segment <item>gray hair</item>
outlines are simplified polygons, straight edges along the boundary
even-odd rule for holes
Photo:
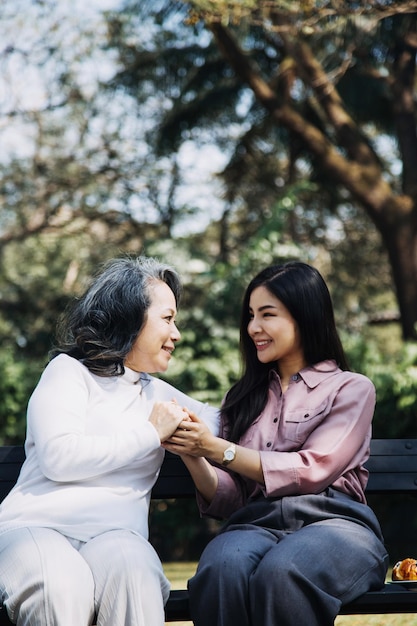
[[[177,272],[168,265],[150,257],[141,256],[136,258],[120,258],[109,261],[95,278],[81,298],[75,301],[66,312],[60,322],[57,333],[57,347],[52,353],[52,357],[61,353],[65,353],[83,362],[93,373],[103,376],[120,375],[124,373],[124,359],[131,349],[146,320],[147,311],[151,303],[150,286],[154,281],[161,281],[167,284],[173,292],[178,307],[181,294],[181,284]]]

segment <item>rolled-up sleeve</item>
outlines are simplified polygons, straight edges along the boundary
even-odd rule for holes
[[[199,492],[197,492],[197,501],[201,515],[213,517],[220,519],[226,519],[236,510],[240,508],[244,505],[246,500],[244,488],[237,475],[226,471],[219,468],[215,468],[218,478],[218,485],[216,493],[211,503],[207,503],[203,498]]]

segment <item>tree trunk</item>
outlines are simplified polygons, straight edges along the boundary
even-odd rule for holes
[[[417,214],[415,210],[404,219],[400,219],[390,224],[383,224],[380,230],[389,256],[401,319],[402,334],[404,339],[417,339],[417,263]]]

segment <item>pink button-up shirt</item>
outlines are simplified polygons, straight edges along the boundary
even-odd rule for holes
[[[271,375],[268,400],[264,410],[245,433],[239,442],[242,446],[260,451],[265,486],[235,473],[230,469],[215,468],[219,478],[218,489],[210,506],[199,497],[200,510],[204,514],[225,518],[244,505],[249,497],[255,497],[262,492],[265,497],[278,497],[303,494],[316,494],[331,486],[361,502],[366,502],[364,492],[367,481],[368,473],[363,466],[369,455],[369,445],[371,437],[371,424],[375,406],[375,389],[371,381],[363,375],[339,369],[333,361],[325,361],[312,367],[307,367],[294,376],[286,392],[282,392],[279,376],[275,373]]]

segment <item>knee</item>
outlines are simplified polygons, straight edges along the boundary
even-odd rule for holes
[[[214,539],[207,545],[200,558],[200,564],[199,568],[203,567],[207,570],[223,572],[229,572],[232,576],[237,575],[243,569],[248,569],[248,565],[251,561],[251,557],[245,549],[245,544],[238,540],[230,533],[223,534]],[[256,563],[252,566],[255,567]]]
[[[73,623],[83,623],[92,614],[94,605],[94,584],[92,574],[88,566],[64,537],[55,531],[41,528],[24,528],[9,532],[10,536],[5,537],[2,546],[1,575],[4,603],[12,619],[25,623],[58,623],[57,616],[62,624]],[[77,602],[72,601],[77,596]],[[47,615],[52,617],[41,617]]]
[[[204,589],[210,586],[217,586],[229,589],[237,588],[246,589],[251,575],[258,565],[258,557],[250,551],[245,550],[245,542],[236,541],[233,537],[227,537],[227,532],[212,541],[205,549],[200,558],[198,568],[192,584],[194,588]]]
[[[70,593],[71,596],[76,597],[81,604],[86,605],[93,603],[94,595],[94,582],[92,574],[87,564],[81,562],[77,568],[72,568],[71,570],[55,572],[54,574],[50,573],[42,582],[45,595],[52,599],[59,598]]]
[[[45,572],[43,578],[38,580],[36,584],[24,585],[10,594],[5,604],[12,619],[20,619],[25,623],[42,623],[50,620],[55,623],[69,624],[91,619],[94,613],[94,584],[91,572],[83,573],[82,569],[76,572],[73,570],[69,573],[65,571]]]
[[[133,535],[127,535],[126,540],[121,540],[117,545],[117,549],[112,552],[111,565],[107,574],[110,578],[114,578],[120,580],[132,578],[136,581],[145,580],[151,577],[159,578],[162,571],[162,564],[156,552],[149,542],[141,537]]]
[[[156,552],[149,542],[143,538],[128,532],[107,533],[90,541],[82,550],[82,554],[88,563],[93,573],[97,598],[113,593],[111,589],[124,589],[128,593],[140,593],[143,597],[152,595],[161,592],[165,602],[168,598],[169,590],[169,583],[164,574],[161,562]]]
[[[296,559],[292,559],[290,554],[283,558],[277,551],[273,550],[266,554],[263,559],[259,562],[258,566],[252,575],[250,584],[252,589],[258,593],[262,594],[269,588],[272,580],[278,589],[284,590],[295,581],[299,578],[303,576],[302,572]]]

